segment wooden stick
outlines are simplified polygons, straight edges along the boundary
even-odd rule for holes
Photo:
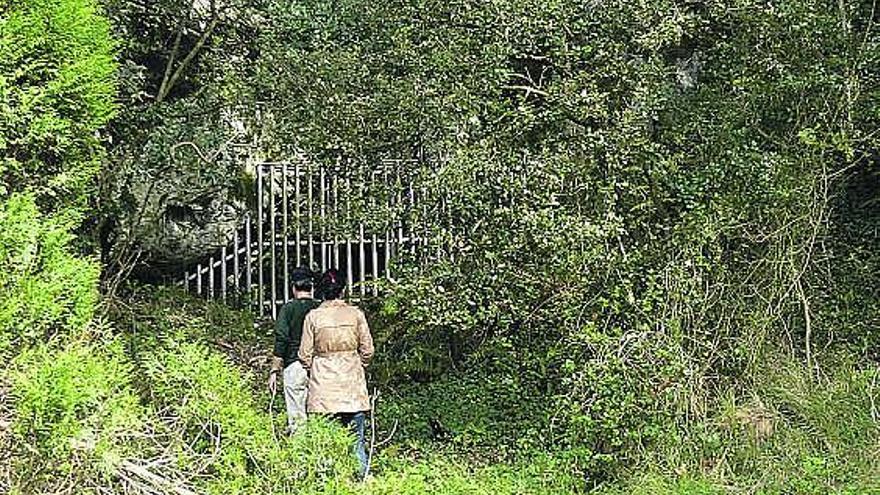
[[[375,449],[376,425],[375,416],[376,418],[376,406],[379,394],[378,389],[374,389],[373,395],[371,399],[371,408],[370,412],[371,426],[371,433],[369,453],[367,457],[367,465],[363,477],[365,480],[369,474]]]
[[[136,465],[129,461],[123,460],[119,465],[121,469],[142,479],[151,485],[163,491],[169,491],[177,495],[197,495],[197,494],[181,485],[158,475],[150,471],[145,467]]]
[[[379,274],[378,265],[378,241],[376,232],[373,229],[371,246],[372,250],[372,259],[371,257],[372,265],[372,290],[374,295],[378,295],[378,272]],[[371,185],[375,186],[376,182],[376,172],[374,169],[371,173]],[[379,203],[371,196],[371,205],[376,207]],[[373,193],[375,195],[375,187],[372,187]]]

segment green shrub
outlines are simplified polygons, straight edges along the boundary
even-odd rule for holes
[[[11,351],[47,338],[57,332],[72,332],[80,329],[91,320],[98,297],[97,283],[99,275],[99,266],[94,260],[75,256],[70,244],[73,238],[67,223],[57,218],[47,218],[41,214],[30,195],[15,194],[0,202],[0,357],[9,357]]]
[[[279,438],[284,427],[279,426],[280,415],[267,413],[264,404],[256,400],[247,377],[224,357],[199,343],[167,341],[144,360],[146,389],[156,405],[171,413],[171,419],[163,425],[175,442],[180,465],[197,465],[200,458],[209,455],[209,461],[203,469],[210,473],[203,484],[211,493],[285,493],[344,489],[352,480],[356,469],[351,450],[352,438],[347,432],[320,417],[311,419],[305,431],[290,438]]]
[[[426,493],[457,495],[560,495],[586,492],[585,480],[568,471],[569,461],[563,456],[537,455],[527,461],[514,464],[497,464],[486,467],[474,467],[468,458],[431,456],[415,461],[405,458],[391,460],[381,466],[381,472],[367,487],[366,492],[371,495],[418,495]]]
[[[12,427],[14,438],[14,481],[24,493],[49,492],[48,486],[69,484],[82,487],[87,479],[107,478],[113,473],[117,462],[123,455],[131,453],[133,441],[142,425],[144,412],[131,386],[132,370],[124,358],[121,345],[113,343],[102,348],[84,344],[74,343],[61,348],[44,344],[23,352],[11,363],[10,394],[15,406],[15,418]]]
[[[880,369],[861,366],[846,358],[843,362],[829,360],[818,377],[795,362],[781,359],[760,378],[754,390],[770,412],[776,431],[758,450],[758,459],[773,458],[775,462],[761,470],[761,480],[781,493],[815,494],[826,493],[868,493],[880,491],[880,465],[877,460],[877,453],[880,448],[880,425],[876,403],[880,388]]]
[[[685,473],[713,480],[718,484],[746,491],[772,494],[879,493],[880,467],[876,454],[880,448],[880,424],[876,419],[876,397],[880,394],[878,370],[855,364],[847,359],[823,363],[821,376],[817,377],[799,363],[783,356],[764,363],[754,382],[747,387],[731,389],[715,397],[706,416],[680,423],[677,433],[664,436],[639,467],[630,471],[637,475],[621,484],[633,487],[641,482],[642,470],[663,483],[677,483]]]
[[[636,477],[623,484],[598,491],[597,495],[721,495],[725,494],[730,492],[723,485],[693,476],[685,475],[666,476],[655,473],[648,473]]]
[[[175,286],[132,285],[128,289],[129,293],[124,301],[108,301],[109,316],[123,328],[129,331],[141,345],[154,344],[166,339],[177,341],[199,341],[224,340],[249,346],[265,345],[268,334],[262,335],[254,329],[254,317],[250,312],[237,310],[219,301],[207,301]]]
[[[40,202],[55,207],[82,206],[87,199],[84,192],[93,186],[91,180],[99,168],[101,152],[95,133],[113,116],[115,87],[115,44],[110,35],[109,21],[100,14],[97,0],[29,0],[25,2],[0,0],[0,120],[0,170],[4,177],[0,194],[31,189],[35,191]]]
[[[725,2],[565,2],[487,2],[445,8],[434,2],[407,2],[405,7],[352,0],[344,10],[272,4],[274,24],[263,32],[257,81],[263,93],[291,95],[265,101],[262,138],[303,147],[314,155],[340,153],[364,159],[423,148],[436,159],[426,189],[443,201],[426,201],[430,239],[449,255],[413,270],[394,266],[395,281],[384,288],[383,316],[390,324],[375,328],[381,347],[373,373],[385,383],[411,394],[421,430],[425,413],[446,416],[466,443],[506,442],[502,409],[533,423],[517,430],[540,440],[525,443],[547,449],[562,445],[583,448],[596,474],[629,465],[678,423],[705,422],[716,391],[742,386],[761,371],[758,363],[784,342],[813,359],[840,344],[871,350],[877,323],[876,206],[877,92],[877,31],[862,21],[873,15],[869,4],[797,1],[775,6],[746,0],[733,9]],[[438,381],[452,370],[469,376],[464,387],[441,384],[425,394],[407,383]],[[412,213],[369,210],[374,226]],[[841,200],[852,188],[865,190],[849,200],[849,218],[838,215]],[[723,450],[717,431],[707,429],[705,441]],[[841,223],[850,223],[844,243],[833,238]]]

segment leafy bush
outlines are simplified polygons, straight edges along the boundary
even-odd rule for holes
[[[179,455],[176,463],[195,467],[188,475],[196,477],[209,474],[204,484],[211,493],[252,493],[259,491],[286,493],[312,490],[319,491],[349,484],[356,470],[351,450],[352,438],[348,433],[321,418],[313,418],[306,427],[306,431],[291,438],[277,438],[275,434],[279,417],[265,412],[256,400],[245,376],[224,357],[198,343],[171,341],[148,357],[144,364],[146,390],[155,405],[171,413],[171,420],[164,425]]]
[[[366,486],[366,493],[373,495],[417,495],[428,493],[455,495],[545,495],[586,493],[584,480],[567,471],[569,464],[565,458],[540,455],[520,464],[498,464],[487,467],[473,467],[470,460],[431,455],[427,458],[415,461],[405,458],[392,460],[385,464],[381,473]]]
[[[751,492],[808,494],[831,493],[873,493],[880,489],[876,481],[880,472],[875,453],[880,446],[880,425],[876,418],[875,398],[879,392],[877,369],[854,364],[847,358],[826,365],[819,379],[785,357],[763,363],[762,371],[750,387],[730,389],[718,395],[712,402],[706,417],[679,424],[676,430],[667,430],[630,479],[616,486],[639,486],[647,476],[668,487],[688,478],[711,480],[710,486],[742,488]]]
[[[30,195],[15,194],[0,202],[0,355],[9,358],[10,352],[29,344],[44,340],[55,333],[72,333],[82,328],[91,320],[98,298],[97,282],[100,268],[94,260],[76,256],[70,245],[73,239],[68,223],[58,218],[48,218],[41,214]]]
[[[636,477],[622,486],[617,486],[597,491],[597,494],[604,495],[712,495],[722,495],[730,492],[723,485],[707,480],[687,475],[673,476],[665,476],[655,473],[647,473]]]
[[[100,13],[97,0],[30,0],[26,2],[3,0],[0,4],[0,99],[0,152],[2,158],[0,169],[5,177],[1,193],[33,189],[40,202],[49,207],[83,206],[87,200],[84,192],[93,187],[92,179],[100,166],[101,150],[95,134],[113,116],[115,84],[114,42],[111,37],[109,23]]]
[[[132,453],[133,439],[137,437],[144,420],[145,413],[131,385],[132,371],[119,342],[101,348],[75,342],[61,348],[48,345],[41,345],[23,352],[11,362],[10,394],[15,406],[14,422],[12,426],[14,451],[13,462],[14,483],[25,493],[48,493],[50,486],[84,487],[110,478],[122,456]]]
[[[493,2],[451,6],[417,0],[392,5],[350,0],[339,10],[314,1],[307,7],[271,4],[275,25],[264,31],[256,84],[264,96],[266,141],[301,146],[315,156],[342,154],[367,159],[421,149],[437,160],[425,187],[443,200],[427,204],[431,239],[448,255],[418,268],[394,267],[396,281],[385,286],[376,375],[387,387],[414,390],[407,382],[443,381],[444,374],[471,375],[458,386],[439,385],[431,400],[411,404],[443,410],[443,389],[467,405],[444,411],[463,436],[477,443],[507,443],[498,409],[511,404],[531,421],[531,446],[582,448],[594,477],[629,465],[679,422],[706,420],[716,391],[744,385],[761,372],[760,362],[779,349],[811,368],[841,345],[869,354],[877,319],[876,222],[876,171],[878,86],[874,77],[851,67],[878,68],[878,32],[861,20],[873,15],[868,4],[801,1],[779,6],[747,1],[733,9],[724,2]]]

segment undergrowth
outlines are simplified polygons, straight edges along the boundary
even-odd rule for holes
[[[161,412],[160,437],[179,438],[174,463],[190,466],[187,474],[211,492],[246,492],[259,489],[275,493],[314,491],[322,493],[511,493],[666,493],[675,494],[764,493],[772,494],[876,493],[880,444],[876,405],[878,370],[845,354],[827,361],[818,373],[810,374],[801,363],[781,355],[768,357],[753,381],[726,388],[708,398],[704,414],[670,413],[642,450],[626,454],[636,462],[618,467],[607,477],[585,468],[583,452],[564,445],[537,446],[533,440],[554,417],[518,412],[516,398],[525,412],[541,408],[513,382],[487,380],[485,368],[462,369],[430,382],[394,386],[385,381],[376,414],[377,440],[391,439],[377,449],[373,465],[374,479],[359,487],[352,479],[353,466],[347,434],[319,419],[307,433],[288,439],[275,436],[283,427],[283,408],[277,403],[272,417],[268,413],[264,380],[270,340],[269,331],[254,326],[247,315],[222,306],[202,303],[172,289],[144,292],[125,310],[146,315],[124,337],[140,369],[139,389],[149,407]]]
[[[351,434],[325,418],[312,417],[305,431],[291,437],[283,435],[284,413],[280,398],[271,406],[264,382],[270,335],[242,312],[196,300],[173,289],[139,289],[132,298],[109,305],[108,325],[94,325],[78,338],[50,341],[22,352],[9,366],[9,387],[15,414],[9,438],[1,441],[13,447],[11,493],[54,493],[75,487],[82,493],[156,490],[158,481],[206,493],[530,494],[597,493],[605,495],[758,493],[775,494],[880,494],[880,430],[877,419],[878,369],[844,355],[811,374],[800,363],[781,356],[768,360],[753,382],[717,392],[703,415],[671,414],[649,445],[626,456],[637,461],[619,467],[607,478],[584,468],[583,452],[563,446],[537,448],[530,440],[546,419],[517,414],[510,390],[462,370],[429,383],[385,388],[376,415],[378,447],[372,465],[373,478],[362,484],[356,482]],[[536,408],[524,398],[523,409]],[[142,468],[156,478],[144,479]]]

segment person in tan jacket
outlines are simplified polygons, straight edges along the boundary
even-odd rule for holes
[[[323,274],[319,286],[324,302],[306,315],[303,326],[303,333],[298,356],[303,365],[309,372],[309,393],[307,403],[307,412],[332,415],[351,428],[357,436],[355,451],[361,467],[361,477],[365,474],[368,462],[364,446],[364,435],[366,414],[371,408],[366,382],[365,371],[374,353],[373,340],[363,311],[341,299],[346,282],[337,270],[331,269]]]

